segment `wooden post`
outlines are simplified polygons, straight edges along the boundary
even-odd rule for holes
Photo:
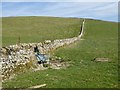
[[[18,38],[18,44],[20,44],[20,35]]]

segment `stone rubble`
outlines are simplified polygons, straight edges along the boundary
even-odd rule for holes
[[[30,68],[34,68],[33,69],[37,67],[37,64],[35,64],[37,60],[36,59],[34,52],[34,48],[37,44],[39,50],[41,54],[47,54],[52,50],[54,50],[65,45],[68,45],[77,41],[80,40],[80,39],[83,34],[83,30],[82,30],[79,36],[71,38],[65,39],[58,39],[53,41],[49,40],[45,40],[42,44],[42,42],[36,43],[22,43],[14,45],[11,45],[7,47],[4,47],[0,48],[0,62],[2,65],[2,72],[1,70],[2,75],[2,79],[4,80],[9,79],[11,75],[18,71],[19,73],[19,69],[24,68],[28,68],[28,66],[30,70]]]

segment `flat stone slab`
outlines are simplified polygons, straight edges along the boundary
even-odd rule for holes
[[[94,60],[98,62],[107,62],[111,60],[108,58],[95,58]]]

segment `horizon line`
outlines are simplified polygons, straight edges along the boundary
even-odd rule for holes
[[[70,16],[72,17],[66,16],[67,17],[63,16],[59,17],[61,16],[53,16],[47,15],[49,16],[45,15],[47,16],[37,16],[39,15],[31,16],[25,16],[19,15],[21,16],[3,16],[1,17],[0,15],[0,19],[1,18],[14,17],[51,17],[64,18],[79,18],[80,19],[81,18],[90,19],[102,21],[113,22],[119,23],[120,21],[120,20],[115,21],[107,20],[106,20],[95,18],[90,17],[92,18],[89,17],[78,17]]]

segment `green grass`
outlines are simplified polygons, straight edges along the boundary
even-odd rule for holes
[[[44,71],[30,72],[29,71],[25,73],[19,75],[15,78],[9,81],[7,81],[3,83],[3,87],[12,88],[16,87],[20,88],[24,87],[25,88],[36,85],[45,84],[43,83],[47,84],[46,88],[117,88],[118,86],[118,71],[117,73],[118,67],[118,34],[117,23],[100,21],[96,20],[86,20],[85,24],[84,35],[82,38],[83,40],[69,46],[67,46],[60,48],[54,52],[54,55],[59,56],[65,59],[66,60],[71,60],[73,64],[69,67],[67,69],[63,69],[57,70],[49,69]],[[110,60],[110,62],[96,62],[92,60],[96,57],[103,58],[101,57],[109,58]]]
[[[3,36],[2,37],[2,42],[3,40],[2,44],[3,46],[7,46],[11,44],[15,44],[18,43],[19,39],[19,36],[22,43],[24,42],[28,43],[26,42],[38,42],[42,41],[41,42],[48,39],[52,40],[56,39],[72,37],[78,35],[79,33],[79,28],[82,21],[82,19],[70,18],[63,18],[47,17],[6,17],[8,18],[3,18],[2,21],[3,24],[2,29],[3,29],[2,32]]]

